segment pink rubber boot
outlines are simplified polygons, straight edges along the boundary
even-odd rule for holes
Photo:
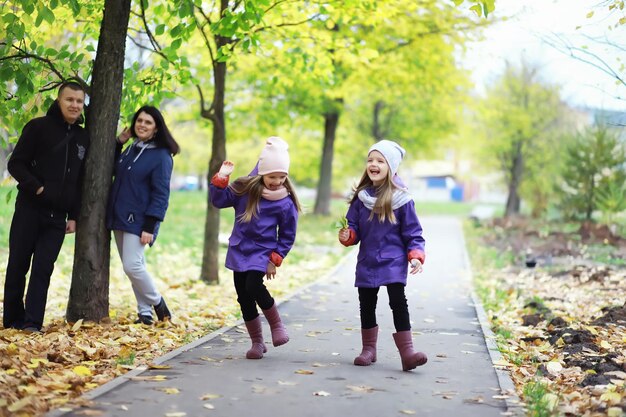
[[[362,351],[359,356],[354,359],[354,365],[363,366],[368,366],[377,361],[376,354],[376,348],[378,332],[378,326],[370,329],[361,329],[362,341]]]
[[[402,363],[403,371],[411,370],[419,366],[424,365],[427,361],[427,356],[421,352],[414,352],[413,347],[411,331],[402,331],[393,334],[393,337],[400,354]]]
[[[246,354],[246,358],[251,359],[261,359],[264,353],[268,351],[264,343],[262,332],[262,325],[260,317],[257,316],[255,319],[245,322],[246,327],[250,336],[252,343],[251,347]]]
[[[272,337],[272,341],[274,346],[280,346],[287,343],[289,341],[289,337],[285,328],[282,322],[276,306],[276,303],[272,307],[266,310],[262,310],[270,326]]]

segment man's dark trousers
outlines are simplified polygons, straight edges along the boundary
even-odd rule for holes
[[[42,328],[47,298],[47,294],[51,276],[65,236],[66,218],[66,213],[38,207],[31,203],[22,199],[18,196],[9,236],[9,254],[4,291],[4,310],[3,323],[5,328],[24,328],[33,327],[38,329]],[[27,273],[32,260],[32,265],[25,305],[23,301]]]

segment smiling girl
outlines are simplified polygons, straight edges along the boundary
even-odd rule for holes
[[[383,140],[370,147],[364,172],[349,202],[350,206],[346,216],[348,227],[340,230],[338,236],[340,243],[346,246],[360,244],[357,263],[355,285],[358,289],[360,306],[362,353],[354,359],[354,365],[367,366],[376,361],[376,349],[378,330],[376,315],[376,306],[380,287],[386,285],[396,333],[392,335],[400,353],[403,370],[410,370],[427,362],[425,353],[413,351],[409,312],[405,292],[409,263],[411,275],[421,271],[425,256],[421,225],[416,214],[413,199],[397,174],[398,167],[405,153],[404,149],[393,141]]]
[[[300,205],[288,176],[290,162],[287,143],[279,137],[269,137],[256,166],[249,176],[239,178],[229,185],[229,177],[235,168],[231,161],[224,161],[218,173],[213,176],[210,186],[210,196],[212,204],[218,208],[234,207],[236,217],[226,257],[226,267],[233,271],[235,288],[245,324],[252,342],[251,349],[246,352],[247,359],[260,359],[267,350],[262,336],[262,326],[257,307],[261,308],[270,326],[273,346],[279,346],[288,342],[289,338],[278,312],[275,302],[263,282],[263,278],[271,279],[276,277],[276,268],[280,266],[295,241],[297,222]]]

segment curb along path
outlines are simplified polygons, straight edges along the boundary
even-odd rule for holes
[[[268,351],[262,360],[246,360],[244,354],[251,345],[243,324],[221,330],[154,361],[169,369],[132,371],[87,394],[93,401],[90,409],[58,410],[51,412],[50,416],[97,415],[133,417],[138,416],[219,416],[223,417],[360,416],[380,417],[410,415],[447,417],[512,415],[511,404],[501,390],[513,387],[505,374],[494,370],[472,297],[471,279],[460,221],[452,217],[424,217],[423,222],[427,244],[427,256],[424,274],[409,277],[407,293],[413,327],[415,348],[428,354],[429,362],[413,371],[404,372],[392,336],[394,329],[386,291],[381,288],[377,310],[379,327],[378,362],[368,367],[357,367],[351,363],[361,349],[358,297],[353,282],[356,251],[352,251],[330,276],[302,290],[278,306],[290,335],[290,343],[277,348],[271,346],[269,327],[263,318],[264,330]]]

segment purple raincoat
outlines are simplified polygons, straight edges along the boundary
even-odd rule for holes
[[[425,241],[422,235],[422,229],[412,200],[395,210],[396,224],[391,223],[388,219],[383,223],[379,223],[378,216],[374,216],[372,220],[368,221],[371,211],[357,198],[350,206],[346,216],[349,227],[355,231],[356,237],[354,244],[360,243],[355,278],[355,287],[374,288],[394,283],[401,283],[406,285],[408,272],[408,252],[415,249],[425,252]],[[374,193],[373,189],[368,191],[370,195]]]
[[[265,272],[272,252],[275,252],[283,258],[288,254],[295,240],[298,216],[296,207],[292,199],[288,196],[280,200],[272,201],[261,198],[259,202],[259,208],[258,217],[254,217],[247,224],[237,219],[244,213],[249,195],[237,196],[229,186],[223,189],[210,184],[210,198],[213,205],[218,208],[234,207],[236,219],[229,241],[229,245],[225,265],[228,269],[239,272],[254,270]]]

